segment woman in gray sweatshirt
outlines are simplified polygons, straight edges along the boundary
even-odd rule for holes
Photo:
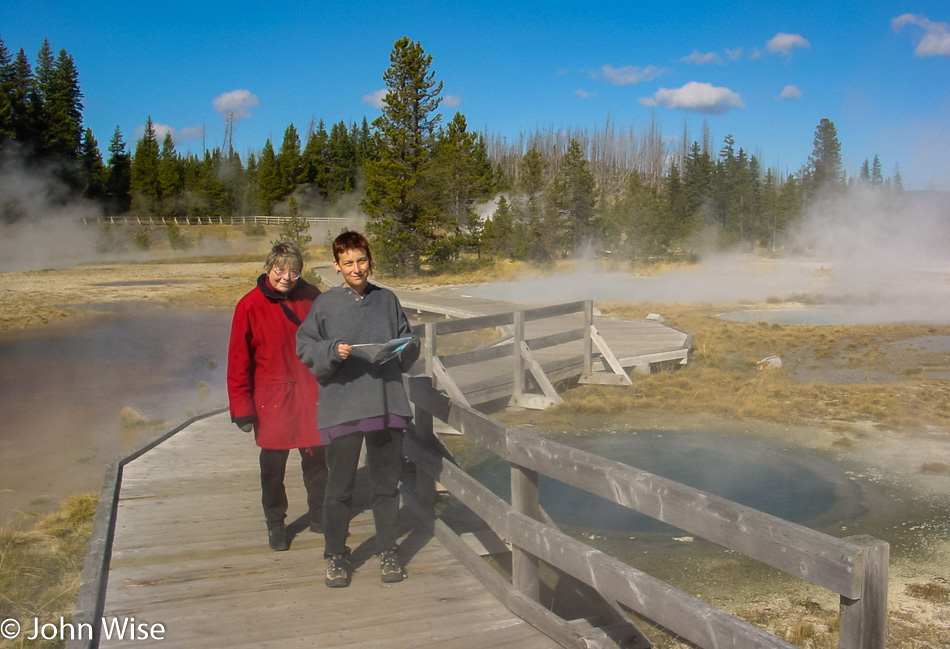
[[[325,557],[328,561],[325,584],[332,588],[349,586],[350,574],[348,558],[351,549],[346,546],[357,467],[364,440],[366,445],[366,463],[370,475],[373,510],[382,580],[387,583],[402,581],[407,576],[396,555],[396,528],[399,503],[398,484],[402,463],[402,432],[413,416],[401,377],[419,357],[418,339],[413,339],[394,359],[377,362],[364,350],[401,338],[412,338],[411,327],[395,294],[368,281],[374,267],[369,242],[359,232],[344,232],[333,241],[334,266],[343,278],[343,284],[320,294],[297,333],[297,355],[316,377],[320,387],[320,404],[316,421],[327,455],[328,474],[324,510]]]

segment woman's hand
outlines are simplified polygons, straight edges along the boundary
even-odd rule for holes
[[[349,344],[343,343],[339,343],[337,347],[337,352],[340,358],[344,361],[351,354],[352,348]]]

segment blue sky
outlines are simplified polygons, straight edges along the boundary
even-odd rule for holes
[[[379,116],[378,97],[393,42],[406,35],[433,56],[432,69],[444,84],[442,112],[446,121],[461,110],[472,130],[486,130],[510,138],[542,128],[603,129],[609,117],[615,128],[641,135],[654,114],[664,136],[678,141],[687,125],[691,141],[700,139],[704,120],[708,123],[715,153],[727,134],[766,166],[795,172],[811,153],[815,128],[823,117],[837,126],[847,173],[857,174],[863,160],[879,156],[886,176],[898,165],[907,188],[950,190],[950,9],[946,0],[841,2],[804,0],[797,3],[669,1],[663,3],[512,0],[505,2],[246,2],[63,2],[35,0],[0,5],[0,34],[11,53],[23,48],[32,64],[45,37],[55,52],[65,48],[75,59],[84,96],[84,121],[105,150],[117,125],[131,148],[148,116],[162,129],[171,129],[179,150],[198,150],[223,143],[225,112],[236,111],[234,144],[239,153],[260,149],[268,137],[278,145],[291,122],[303,136],[313,118],[346,123]]]

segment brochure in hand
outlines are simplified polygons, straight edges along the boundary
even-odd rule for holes
[[[382,344],[377,344],[371,343],[350,345],[359,352],[358,353],[375,364],[381,364],[400,355],[405,348],[414,343],[416,339],[412,337],[404,337],[390,340],[389,342]]]

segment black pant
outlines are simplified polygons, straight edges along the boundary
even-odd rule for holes
[[[287,461],[289,454],[289,450],[275,450],[262,448],[260,452],[262,503],[268,530],[283,525],[286,515],[288,504],[284,482]],[[310,522],[322,524],[324,492],[327,480],[326,449],[322,446],[298,449],[300,453],[303,479],[307,494]]]
[[[398,484],[402,467],[402,431],[397,428],[366,433],[354,433],[335,438],[327,448],[326,455],[329,472],[326,490],[325,515],[325,556],[331,554],[345,554],[357,468],[364,438],[366,442],[366,464],[370,478],[372,504],[377,540],[377,553],[396,547],[399,500]]]

